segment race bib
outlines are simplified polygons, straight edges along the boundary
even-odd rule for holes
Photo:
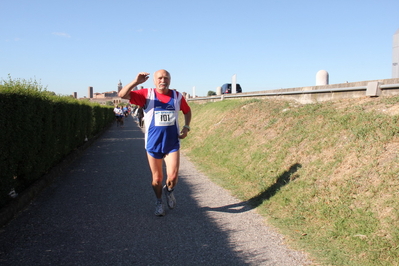
[[[154,111],[155,121],[155,126],[171,126],[175,125],[176,118],[175,115],[175,111]]]

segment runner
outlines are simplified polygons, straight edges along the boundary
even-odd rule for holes
[[[155,215],[160,216],[165,215],[164,206],[162,200],[162,191],[164,191],[168,207],[172,210],[176,205],[176,200],[173,192],[178,180],[178,175],[180,159],[180,139],[184,139],[190,130],[191,114],[191,110],[182,94],[174,90],[169,89],[171,77],[168,71],[164,70],[157,70],[154,75],[154,79],[155,89],[144,89],[132,91],[132,89],[148,80],[150,74],[146,72],[142,72],[137,75],[136,79],[127,85],[119,92],[119,96],[125,99],[129,99],[131,104],[134,104],[144,108],[145,144],[149,164],[152,174],[152,185],[156,198],[156,204]],[[178,121],[178,116],[180,110],[184,113],[185,124],[180,132]],[[166,185],[162,186],[163,182],[163,161],[165,161],[167,173]]]
[[[118,106],[117,105],[114,109],[115,117],[116,118],[117,128],[119,125],[123,126],[123,113],[122,109]]]

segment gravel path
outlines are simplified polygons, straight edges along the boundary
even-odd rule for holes
[[[0,265],[310,265],[311,261],[303,253],[289,249],[283,244],[282,237],[264,224],[264,220],[254,211],[233,197],[225,190],[214,184],[205,176],[199,173],[188,159],[182,156],[181,163],[180,179],[175,191],[178,206],[173,210],[168,210],[165,217],[157,217],[153,214],[155,205],[154,195],[150,185],[150,173],[145,155],[143,133],[130,116],[122,128],[113,126],[97,140],[50,186],[41,193],[31,204],[6,226],[0,229]]]

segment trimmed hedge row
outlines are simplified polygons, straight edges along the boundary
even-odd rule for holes
[[[28,83],[24,81],[11,81],[0,84],[0,208],[11,200],[9,193],[14,189],[18,194],[36,181],[73,150],[83,144],[86,138],[94,136],[115,119],[112,107],[95,104],[85,101],[80,101],[67,96],[57,96],[50,92],[42,90],[37,83]]]

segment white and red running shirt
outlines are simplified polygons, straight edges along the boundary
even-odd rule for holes
[[[156,91],[156,89],[140,89],[142,90],[130,91],[130,103],[143,107],[144,111],[145,139],[145,147],[148,152],[155,153],[160,153],[167,154],[174,149],[179,146],[179,137],[180,132],[178,120],[178,114],[180,110],[185,114],[189,112],[190,108],[182,94],[174,90],[169,90],[168,95],[161,94]]]

